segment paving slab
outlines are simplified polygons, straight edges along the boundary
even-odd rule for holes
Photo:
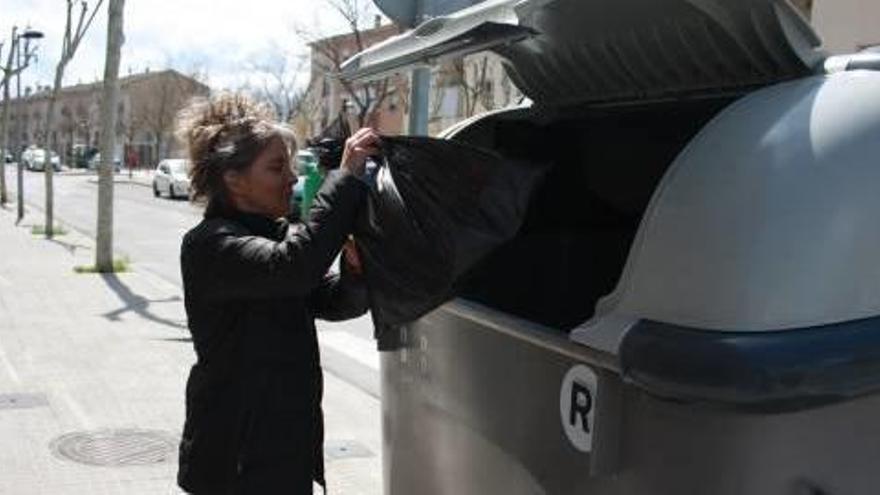
[[[188,369],[195,360],[188,334],[181,289],[146,270],[138,270],[137,260],[132,261],[132,271],[113,275],[76,274],[73,267],[93,263],[93,241],[73,230],[50,241],[30,233],[40,215],[29,216],[16,226],[14,208],[0,209],[0,440],[5,448],[0,449],[0,494],[181,494],[175,484],[176,444],[184,416],[183,393]],[[379,400],[360,389],[325,372],[325,412],[327,428],[327,471],[330,493],[371,495],[381,493],[381,441]]]

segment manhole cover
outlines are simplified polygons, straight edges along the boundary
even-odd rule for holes
[[[324,453],[327,460],[333,460],[349,458],[362,458],[371,457],[373,454],[367,447],[360,443],[352,440],[327,440],[324,445]]]
[[[62,458],[89,465],[104,466],[150,465],[174,461],[177,449],[178,441],[174,436],[165,432],[153,430],[125,429],[121,430],[105,430],[90,432],[76,432],[63,435],[52,441],[50,448],[54,453]]]

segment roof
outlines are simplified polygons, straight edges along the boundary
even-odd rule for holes
[[[203,86],[207,91],[208,86],[173,69],[166,69],[161,71],[151,72],[146,72],[120,77],[119,82],[121,88],[145,81],[165,76],[170,76],[180,78],[189,79],[193,84]],[[65,94],[90,92],[101,89],[104,81],[100,80],[89,83],[83,83],[70,86],[65,86],[61,88],[60,93]],[[34,93],[29,96],[23,97],[23,99],[34,99],[47,98],[51,92],[51,89]]]
[[[365,38],[369,39],[378,37],[378,41],[402,32],[401,28],[394,24],[386,24],[375,28],[360,30],[360,35]],[[332,44],[355,37],[353,31],[318,39],[307,44],[311,47],[318,44]]]

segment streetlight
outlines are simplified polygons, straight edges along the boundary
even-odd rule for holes
[[[16,165],[17,163],[17,222],[21,221],[24,215],[23,165],[21,158],[21,147],[20,143],[22,118],[21,112],[22,104],[21,99],[20,76],[20,71],[16,76],[16,117],[15,150],[17,154]],[[26,27],[24,31],[16,38],[23,38],[25,46],[24,50],[25,64],[33,54],[29,49],[31,40],[36,40],[45,37],[42,32]],[[20,39],[13,39],[13,47],[16,51],[16,59],[18,68],[22,66],[20,43]]]

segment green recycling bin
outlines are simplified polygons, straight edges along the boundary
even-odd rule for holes
[[[297,153],[298,170],[300,175],[299,180],[303,181],[302,198],[300,205],[302,218],[305,218],[308,214],[313,200],[323,181],[323,176],[320,172],[316,158],[309,152],[301,151]]]

